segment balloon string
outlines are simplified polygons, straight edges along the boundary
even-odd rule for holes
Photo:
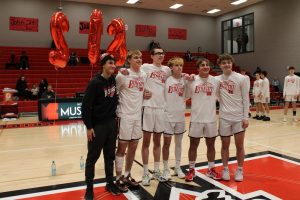
[[[56,91],[54,97],[55,103],[54,101],[55,105],[57,101],[57,89],[58,79],[57,81],[58,77],[57,78],[58,74],[58,70],[56,67],[56,72],[55,81],[55,85]],[[56,121],[57,120],[54,120],[54,126]]]

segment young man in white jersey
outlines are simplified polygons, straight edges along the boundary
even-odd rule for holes
[[[270,97],[270,83],[267,77],[267,73],[268,74],[266,71],[262,71],[261,74],[261,79],[263,80],[262,93],[262,101],[261,99],[262,104],[262,108],[264,112],[263,116],[261,118],[257,118],[264,121],[270,121],[270,113],[269,109]]]
[[[138,50],[133,50],[128,52],[126,61],[130,64],[130,69],[128,69],[128,75],[124,75],[120,73],[116,76],[116,83],[117,89],[119,93],[119,104],[117,108],[117,114],[119,118],[119,125],[118,146],[115,159],[116,165],[116,184],[120,191],[124,192],[128,192],[128,187],[137,187],[138,183],[132,178],[130,173],[131,169],[134,159],[137,146],[139,141],[142,137],[141,118],[141,113],[143,98],[144,88],[144,84],[146,80],[146,74],[140,70],[142,63],[142,53]],[[124,177],[122,174],[122,171],[124,159],[126,148],[127,148],[125,171]]]
[[[223,164],[222,179],[228,181],[230,180],[230,172],[228,167],[229,153],[229,149],[231,136],[234,136],[236,148],[236,155],[237,159],[238,167],[235,173],[235,181],[243,181],[243,177],[244,149],[244,143],[245,131],[249,124],[248,118],[249,106],[249,91],[247,85],[247,81],[244,76],[236,72],[232,71],[233,59],[231,55],[225,54],[219,56],[218,63],[222,70],[223,74],[216,77],[220,82],[220,90],[219,94],[220,98],[219,101],[220,105],[219,114],[219,134],[220,134],[222,143],[221,154]]]
[[[259,119],[262,115],[263,113],[261,101],[262,97],[262,86],[263,82],[260,77],[260,72],[256,72],[255,74],[256,80],[253,84],[253,89],[252,93],[254,98],[254,102],[256,105],[256,116],[253,117],[253,119]]]
[[[180,167],[182,147],[182,142],[183,134],[185,131],[185,113],[186,105],[185,101],[186,97],[186,86],[184,78],[182,75],[182,71],[184,62],[182,58],[175,57],[168,60],[168,65],[172,71],[172,75],[167,79],[165,87],[165,97],[166,101],[165,114],[165,123],[164,140],[162,150],[163,162],[164,166],[163,177],[170,181],[171,177],[168,163],[169,157],[169,149],[173,134],[174,135],[175,147],[175,151],[176,165],[174,170],[176,175],[180,178],[184,178],[185,176]]]
[[[154,166],[154,170],[153,177],[159,181],[162,182],[166,181],[159,169],[160,164],[161,146],[161,142],[160,142],[162,133],[165,131],[165,122],[164,113],[165,101],[164,94],[166,78],[171,75],[171,71],[169,67],[161,65],[164,59],[165,53],[163,49],[159,48],[155,48],[150,51],[153,62],[152,64],[142,64],[141,70],[145,72],[147,76],[145,87],[146,90],[152,93],[151,99],[146,99],[143,101],[142,122],[143,137],[142,152],[142,158],[143,162],[144,174],[142,178],[142,184],[146,186],[150,185],[150,178],[148,169],[149,151],[149,147],[151,139],[151,136],[153,136],[153,144]]]
[[[294,74],[295,72],[295,67],[291,66],[288,69],[289,73],[290,74],[286,76],[284,80],[283,97],[285,99],[284,114],[283,121],[286,122],[287,120],[287,114],[290,103],[292,104],[293,112],[293,119],[294,121],[298,121],[296,117],[296,104],[299,93],[300,88],[299,87],[300,81],[299,77]]]
[[[216,104],[217,96],[219,88],[219,81],[214,77],[208,74],[210,71],[209,60],[205,59],[199,59],[196,64],[198,72],[198,75],[194,77],[194,80],[188,83],[189,96],[191,96],[192,103],[191,112],[191,118],[189,134],[190,140],[190,146],[188,154],[189,158],[189,171],[186,175],[185,180],[188,181],[193,181],[195,174],[195,164],[197,156],[197,149],[200,142],[200,138],[204,137],[206,142],[207,150],[208,169],[207,176],[217,180],[221,178],[219,174],[215,170],[215,139],[218,135],[217,123],[216,114]]]

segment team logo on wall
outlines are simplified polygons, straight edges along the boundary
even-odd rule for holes
[[[196,176],[194,179],[194,183],[198,186],[193,186],[188,184],[171,182],[167,183],[160,183],[156,192],[155,199],[162,199],[159,197],[168,196],[170,200],[203,199],[211,199],[216,200],[220,199],[224,200],[237,199],[249,199],[253,200],[264,199],[270,199],[275,200],[284,199],[295,200],[299,199],[300,177],[299,169],[300,171],[300,161],[297,159],[285,156],[272,152],[263,152],[261,153],[248,155],[245,160],[244,169],[244,182],[238,182],[234,181],[234,173],[237,167],[235,160],[231,159],[229,166],[231,174],[231,181],[217,181],[210,178],[205,175],[207,171],[207,163],[198,163],[196,166]],[[216,166],[217,171],[221,172],[222,168],[220,161]],[[183,169],[187,171],[189,166],[184,166]]]

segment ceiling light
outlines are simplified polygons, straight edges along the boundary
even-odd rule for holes
[[[213,14],[217,12],[222,11],[219,9],[214,9],[210,10],[206,13]]]
[[[238,0],[231,3],[233,5],[237,5],[247,2],[247,0]]]
[[[183,6],[183,4],[175,4],[170,7],[168,8],[173,9],[177,9]]]
[[[140,0],[129,0],[125,3],[130,4],[134,4]]]

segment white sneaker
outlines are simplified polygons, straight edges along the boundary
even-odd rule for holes
[[[145,186],[150,186],[150,182],[151,178],[150,179],[149,173],[145,174],[144,174],[142,178],[142,185]]]
[[[183,179],[185,178],[185,174],[183,173],[181,168],[179,167],[175,167],[174,172],[176,173],[174,174],[178,176],[178,178]]]
[[[222,172],[222,179],[226,181],[229,181],[230,179],[230,174],[229,169],[225,169],[225,167]]]
[[[154,170],[153,177],[154,178],[160,182],[164,182],[168,181],[165,179],[160,171],[161,170],[156,170],[155,172]]]
[[[164,169],[163,173],[162,177],[163,175],[163,178],[167,180],[171,180],[171,176],[170,171],[169,169]]]
[[[293,121],[295,122],[299,122],[298,121],[297,117],[293,117]]]
[[[241,169],[237,169],[235,173],[235,181],[240,181],[238,182],[243,181],[243,170]]]
[[[283,122],[287,122],[287,118],[285,116],[283,119]]]

